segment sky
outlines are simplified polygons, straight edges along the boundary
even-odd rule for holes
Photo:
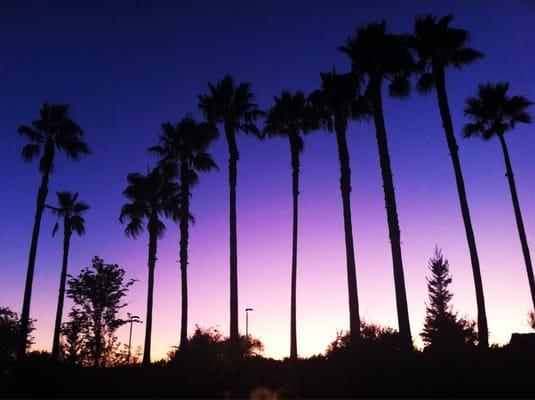
[[[16,128],[35,119],[43,102],[71,104],[71,117],[83,127],[92,155],[75,164],[60,154],[50,181],[49,203],[55,202],[55,191],[74,191],[92,207],[86,216],[86,236],[72,238],[69,271],[74,276],[97,255],[124,268],[128,278],[138,279],[127,296],[128,310],[145,320],[147,272],[147,235],[134,240],[126,238],[118,219],[128,172],[144,171],[156,161],[144,151],[156,142],[164,121],[176,122],[189,113],[200,119],[196,95],[207,92],[207,84],[232,73],[237,82],[250,82],[260,108],[267,109],[273,104],[273,97],[285,89],[310,92],[319,86],[321,70],[348,71],[350,61],[336,49],[360,26],[385,18],[390,32],[410,32],[416,14],[455,15],[454,25],[471,31],[471,46],[485,53],[485,58],[462,71],[447,71],[447,88],[479,253],[491,343],[507,343],[512,332],[528,332],[529,289],[499,142],[462,139],[464,98],[475,94],[479,82],[510,81],[510,92],[534,99],[535,3],[527,0],[501,1],[275,1],[83,1],[74,2],[5,0],[0,3],[0,119],[2,123],[0,146],[0,305],[21,310],[37,190],[40,180],[36,163],[24,164],[19,153],[25,143]],[[384,108],[397,199],[412,336],[417,346],[425,314],[427,262],[437,244],[450,262],[454,308],[462,315],[476,320],[476,304],[470,261],[451,164],[434,94],[424,96],[414,93],[406,100],[384,98]],[[250,306],[250,333],[263,341],[267,357],[282,358],[290,353],[291,181],[289,144],[281,139],[258,140],[240,134],[237,201],[240,332],[245,333],[245,308]],[[333,135],[319,130],[307,136],[301,171],[297,290],[298,351],[301,357],[321,353],[349,323],[343,226],[336,141]],[[351,123],[347,132],[352,172],[352,204],[360,311],[366,321],[397,327],[392,266],[378,156],[372,123]],[[210,149],[220,169],[201,178],[190,203],[197,222],[190,228],[189,301],[189,334],[196,326],[213,327],[229,334],[228,190],[227,153],[223,136]],[[155,282],[153,359],[161,359],[179,340],[180,300],[177,226],[169,221],[164,239],[160,240]],[[62,236],[51,237],[55,217],[45,213],[41,226],[30,316],[36,319],[35,349],[50,350],[62,254]],[[535,247],[535,171],[531,164],[535,143],[534,126],[520,126],[507,138],[530,246]],[[143,344],[144,325],[134,326],[133,347]],[[127,341],[127,326],[118,330],[120,341]],[[66,302],[65,317],[72,303]]]

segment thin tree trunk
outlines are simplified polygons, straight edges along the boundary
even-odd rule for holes
[[[229,198],[229,203],[230,249],[230,342],[237,346],[239,339],[238,316],[238,276],[237,272],[238,268],[237,261],[237,228],[236,205],[237,168],[239,156],[235,138],[235,132],[233,128],[225,124],[225,129],[229,153],[229,185],[230,189]]]
[[[180,238],[180,258],[181,280],[181,320],[180,343],[180,348],[183,349],[187,344],[188,307],[188,289],[187,278],[188,256],[189,226],[189,195],[189,172],[186,166],[186,160],[182,160],[181,185],[181,193]]]
[[[458,152],[458,148],[453,129],[445,85],[445,78],[443,69],[434,65],[433,69],[440,112],[450,154],[454,170],[461,210],[465,228],[470,255],[475,288],[478,313],[478,327],[479,345],[483,348],[488,348],[488,330],[483,288],[475,237],[473,230],[465,188]]]
[[[516,221],[526,268],[532,301],[533,308],[535,311],[535,282],[531,258],[526,234],[525,230],[515,183],[512,167],[506,143],[502,133],[499,137],[504,156],[506,168],[506,174],[509,183]]]
[[[335,122],[336,128],[336,135],[340,165],[340,187],[342,199],[344,223],[346,254],[346,258],[348,285],[349,314],[350,318],[350,338],[353,343],[360,340],[360,320],[358,298],[355,257],[352,228],[351,205],[350,201],[351,183],[351,174],[349,154],[346,141],[346,131],[344,123],[337,117]]]
[[[297,360],[297,339],[296,316],[296,298],[297,252],[298,226],[298,206],[299,184],[299,170],[300,166],[299,159],[299,150],[295,138],[290,137],[291,158],[292,176],[293,215],[292,244],[292,256],[291,279],[291,324],[290,331],[291,336],[290,351],[290,360]]]
[[[375,83],[373,90],[373,115],[376,133],[383,184],[389,234],[392,256],[398,320],[399,330],[401,341],[401,345],[403,349],[409,351],[413,349],[411,335],[407,301],[402,258],[399,223],[395,195],[385,124],[382,105],[381,87],[380,83]]]
[[[63,253],[62,269],[61,272],[57,306],[52,349],[51,357],[56,361],[59,357],[61,328],[61,324],[63,312],[64,301],[66,281],[68,266],[68,261],[70,242],[71,235],[69,223],[67,222],[65,217],[64,222],[64,230]]]
[[[36,211],[34,219],[34,224],[30,248],[27,272],[20,324],[19,339],[17,355],[17,359],[20,360],[24,359],[26,353],[28,330],[33,280],[39,235],[41,220],[48,192],[49,170],[43,173],[40,187],[38,191],[36,206]]]
[[[148,264],[148,281],[147,304],[146,318],[145,335],[143,359],[142,362],[144,366],[150,365],[151,361],[151,341],[152,327],[153,305],[154,278],[157,250],[157,234],[155,233],[153,228],[149,228]]]

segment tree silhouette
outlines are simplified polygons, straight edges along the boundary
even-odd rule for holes
[[[466,100],[466,107],[464,112],[473,122],[466,124],[464,128],[465,137],[479,136],[484,140],[489,140],[494,137],[498,137],[503,152],[506,170],[506,175],[508,179],[516,221],[527,273],[533,307],[535,310],[535,282],[532,263],[518,196],[509,154],[504,135],[514,129],[517,123],[532,123],[532,118],[527,109],[533,104],[524,96],[507,96],[509,86],[508,82],[495,84],[487,83],[479,86],[477,97],[471,97]]]
[[[20,320],[19,315],[8,307],[0,307],[0,368],[3,368],[11,360],[15,359],[18,349],[18,344],[20,325]],[[26,347],[28,350],[34,342],[34,338],[31,334],[34,329],[34,320],[30,319],[28,325],[28,330],[26,342]]]
[[[212,157],[206,150],[219,133],[213,124],[204,122],[197,122],[190,116],[186,116],[177,124],[166,123],[162,125],[163,134],[159,137],[159,145],[150,148],[149,152],[159,155],[161,168],[171,171],[174,175],[179,177],[180,186],[180,257],[182,300],[180,346],[184,347],[187,343],[188,301],[187,268],[188,258],[189,223],[191,219],[190,206],[191,188],[199,183],[198,172],[210,172],[218,167]]]
[[[82,215],[90,208],[84,201],[78,201],[78,193],[72,193],[64,191],[62,192],[56,192],[58,201],[58,206],[46,206],[60,219],[62,219],[63,227],[63,254],[58,299],[54,329],[52,349],[51,355],[53,359],[58,359],[60,351],[61,321],[62,320],[68,265],[68,260],[71,236],[75,233],[80,236],[85,235],[85,220]],[[59,230],[59,220],[54,226],[53,231],[53,236]]]
[[[380,161],[392,255],[399,329],[401,340],[405,349],[409,350],[413,349],[411,336],[403,268],[399,224],[387,137],[382,104],[382,87],[385,80],[389,82],[388,86],[390,95],[396,97],[404,97],[408,96],[410,85],[408,78],[414,67],[414,62],[410,53],[406,47],[404,37],[386,33],[386,21],[379,23],[374,23],[358,29],[355,37],[348,39],[345,46],[340,47],[340,50],[349,56],[351,60],[353,73],[358,77],[362,76],[367,78],[366,94],[369,100],[375,127]]]
[[[122,194],[130,201],[122,206],[119,219],[121,223],[128,222],[125,229],[125,234],[133,238],[139,236],[146,227],[149,235],[148,258],[148,281],[146,325],[143,361],[144,366],[150,364],[153,302],[154,275],[157,257],[157,241],[164,233],[166,228],[161,219],[162,216],[169,217],[178,222],[179,217],[179,186],[170,181],[161,168],[154,168],[145,175],[137,173],[130,173],[127,177],[128,185]]]
[[[447,95],[445,77],[445,68],[451,66],[458,70],[482,57],[481,53],[471,48],[466,46],[469,36],[467,31],[449,26],[454,16],[448,15],[439,19],[431,15],[417,18],[414,27],[414,33],[409,39],[409,44],[416,52],[418,56],[418,63],[420,75],[416,85],[417,90],[422,93],[429,93],[435,87],[442,122],[453,166],[462,215],[470,254],[475,287],[478,315],[479,344],[484,348],[488,348],[488,331],[484,296],[477,248],[471,220],[464,182],[458,151],[458,147],[453,128]]]
[[[351,191],[351,177],[350,158],[346,138],[347,127],[349,119],[363,119],[369,115],[367,104],[359,94],[359,80],[352,74],[338,74],[334,71],[321,74],[321,89],[315,91],[311,94],[310,99],[319,116],[323,127],[330,132],[335,132],[340,164],[340,186],[343,210],[348,287],[350,330],[350,338],[357,341],[360,337],[360,320],[354,248],[352,226],[350,195]]]
[[[65,152],[68,158],[76,161],[83,155],[89,154],[89,149],[86,143],[82,140],[83,130],[69,117],[69,105],[54,105],[44,104],[40,111],[40,118],[32,122],[31,127],[24,125],[18,128],[18,133],[26,138],[30,143],[24,146],[22,153],[23,160],[29,162],[40,156],[39,170],[42,175],[41,184],[38,191],[32,236],[30,248],[21,318],[21,325],[19,333],[19,346],[16,358],[21,359],[25,357],[33,280],[41,220],[48,191],[49,176],[54,170],[54,161],[56,152]]]
[[[243,83],[236,85],[234,80],[229,74],[216,84],[208,83],[210,94],[198,96],[200,108],[209,122],[223,124],[229,152],[229,190],[230,260],[230,339],[237,345],[239,340],[238,317],[238,288],[237,265],[237,241],[236,208],[237,164],[239,157],[239,153],[236,141],[236,133],[241,132],[260,137],[260,131],[256,125],[256,121],[262,114],[254,100],[249,83]]]
[[[275,104],[267,113],[264,129],[264,133],[270,137],[277,136],[287,138],[290,145],[292,176],[293,216],[292,253],[291,284],[291,334],[290,357],[294,361],[297,357],[296,301],[297,257],[298,210],[299,179],[300,163],[299,156],[304,148],[304,141],[301,135],[318,128],[319,121],[314,110],[308,103],[303,93],[299,91],[292,93],[285,91],[279,96],[274,98]]]

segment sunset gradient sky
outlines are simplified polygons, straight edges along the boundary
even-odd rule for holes
[[[72,105],[72,117],[84,128],[93,155],[76,164],[58,156],[56,172],[51,177],[48,202],[55,201],[55,190],[77,191],[92,206],[86,217],[86,236],[72,239],[69,272],[76,275],[96,254],[127,269],[127,276],[139,280],[129,293],[127,310],[145,319],[147,236],[132,240],[125,237],[118,217],[128,172],[143,171],[155,162],[144,150],[156,142],[162,121],[179,121],[188,111],[199,117],[196,95],[207,91],[207,83],[230,73],[239,81],[250,81],[261,109],[271,107],[273,96],[284,89],[310,91],[319,86],[319,71],[349,69],[349,61],[336,49],[362,24],[386,18],[390,32],[410,32],[416,14],[456,14],[454,24],[472,32],[472,46],[486,54],[484,59],[460,72],[448,71],[447,85],[481,263],[491,342],[506,343],[512,332],[528,332],[526,317],[531,305],[527,280],[499,143],[461,139],[463,101],[484,81],[511,81],[511,94],[522,94],[535,101],[535,3],[529,0],[489,1],[185,1],[4,1],[0,3],[0,119],[2,127],[0,146],[0,304],[20,313],[39,175],[36,164],[25,165],[19,155],[24,142],[16,133],[18,126],[32,122],[44,102],[63,102]],[[435,245],[441,247],[451,266],[455,307],[461,314],[476,319],[476,306],[471,269],[452,168],[434,94],[424,97],[414,92],[408,100],[385,99],[385,113],[398,205],[412,335],[418,345],[425,310],[427,263]],[[281,359],[289,353],[291,218],[291,190],[288,142],[276,139],[261,142],[242,135],[237,139],[241,155],[238,167],[238,235],[240,330],[245,331],[245,307],[255,308],[250,315],[250,333],[264,341],[265,355]],[[348,329],[347,284],[338,161],[334,136],[321,131],[309,134],[302,157],[298,260],[298,349],[301,357],[321,353],[334,338],[337,330]],[[352,123],[348,130],[353,185],[352,200],[360,311],[366,320],[397,327],[392,268],[378,158],[373,125]],[[222,137],[210,148],[221,170],[202,177],[200,186],[193,192],[192,209],[197,222],[190,230],[190,333],[196,325],[217,328],[228,334],[229,312],[227,151]],[[153,359],[162,358],[179,340],[178,228],[171,222],[160,244],[156,274],[153,337]],[[30,317],[37,319],[35,348],[50,350],[61,260],[61,237],[50,237],[55,218],[45,213],[39,244]],[[534,126],[519,126],[508,140],[530,245],[535,252]],[[134,345],[142,345],[144,324],[134,330]],[[119,329],[120,340],[127,340],[127,327]]]

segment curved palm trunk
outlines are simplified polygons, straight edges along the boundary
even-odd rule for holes
[[[465,188],[458,152],[458,148],[453,130],[445,86],[445,81],[444,70],[434,65],[433,70],[435,80],[438,102],[443,125],[453,165],[461,210],[471,259],[472,269],[475,287],[478,313],[478,327],[479,345],[483,348],[488,348],[488,330],[486,312],[480,267],[475,238],[472,226],[468,203]]]
[[[25,286],[23,305],[21,315],[17,359],[21,360],[25,357],[26,353],[28,330],[29,319],[31,298],[36,257],[39,234],[41,221],[46,199],[48,192],[48,183],[50,170],[43,173],[41,184],[38,191],[36,206],[36,211],[34,219],[34,225],[32,233],[32,238],[30,248],[27,272]]]
[[[188,255],[189,227],[189,197],[190,195],[187,169],[185,167],[187,161],[182,161],[183,169],[181,173],[181,189],[180,232],[180,258],[181,280],[181,319],[180,342],[180,348],[183,349],[187,344],[188,307],[188,290],[187,277]]]
[[[60,284],[58,294],[58,298],[54,330],[53,342],[51,355],[52,359],[57,360],[59,357],[59,349],[61,330],[61,323],[63,312],[65,290],[68,264],[68,259],[71,235],[70,228],[65,217],[64,224],[64,230],[63,253],[62,267],[60,279]]]
[[[506,174],[509,183],[516,221],[526,268],[532,301],[533,309],[535,309],[535,282],[531,258],[527,239],[522,216],[518,197],[511,163],[507,146],[503,134],[498,136],[499,137],[504,156],[506,168]]]
[[[340,187],[342,199],[344,223],[346,254],[346,258],[348,285],[349,312],[350,316],[350,337],[352,342],[360,340],[360,320],[358,298],[356,271],[352,226],[350,197],[351,187],[351,173],[349,155],[346,140],[346,130],[344,125],[340,120],[340,118],[336,118],[335,122],[336,126],[336,135],[340,165]]]
[[[148,284],[147,301],[146,322],[145,331],[144,350],[142,363],[146,366],[150,364],[151,360],[151,340],[152,328],[153,306],[154,277],[157,251],[157,235],[154,231],[154,229],[150,229],[149,234],[148,259]]]
[[[237,163],[239,158],[239,154],[235,138],[235,130],[225,123],[225,129],[229,153],[229,185],[230,189],[229,196],[229,208],[230,244],[230,341],[237,346],[239,340],[238,317],[238,301],[237,248],[236,193],[237,179]]]
[[[293,217],[292,240],[292,256],[291,279],[291,298],[290,345],[290,359],[294,360],[297,359],[297,339],[296,316],[296,291],[297,257],[298,220],[298,206],[299,184],[299,170],[300,166],[299,157],[299,150],[295,139],[290,137],[291,158],[292,176]]]
[[[382,104],[381,88],[380,83],[375,83],[373,89],[373,117],[375,126],[383,184],[389,234],[392,255],[398,322],[402,349],[409,351],[413,349],[411,335],[407,301],[400,240],[400,232],[392,173]]]

